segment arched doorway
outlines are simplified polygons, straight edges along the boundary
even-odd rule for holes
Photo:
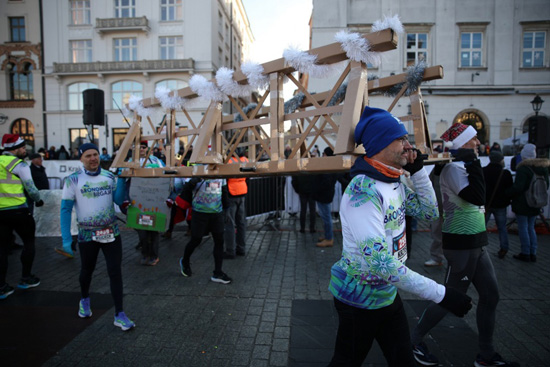
[[[19,118],[12,123],[11,130],[11,134],[18,134],[22,138],[26,140],[27,146],[27,150],[35,152],[34,127],[32,122],[28,120],[23,118]]]
[[[481,144],[484,144],[489,141],[490,138],[487,127],[488,125],[486,121],[488,119],[478,110],[470,109],[472,110],[465,110],[461,112],[457,115],[453,121],[453,124],[457,123],[461,123],[466,125],[470,125],[476,129],[477,133],[477,137]]]

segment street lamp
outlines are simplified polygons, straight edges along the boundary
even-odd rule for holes
[[[541,109],[542,105],[544,102],[538,94],[537,94],[534,99],[530,102],[535,113],[535,116],[538,116],[538,113]]]

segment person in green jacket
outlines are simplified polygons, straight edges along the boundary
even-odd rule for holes
[[[537,240],[535,229],[535,223],[536,217],[541,213],[541,208],[530,207],[527,202],[525,194],[529,187],[534,173],[544,176],[547,189],[549,182],[549,172],[550,160],[545,158],[536,158],[536,147],[532,144],[526,144],[521,152],[522,161],[517,167],[515,181],[512,187],[505,192],[512,197],[512,211],[516,214],[516,218],[521,247],[521,252],[513,256],[516,259],[527,262],[536,262]]]

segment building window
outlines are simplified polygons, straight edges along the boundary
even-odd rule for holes
[[[113,152],[115,152],[119,149],[129,130],[129,128],[113,128],[112,131],[112,140]]]
[[[91,24],[90,1],[88,0],[70,0],[71,24],[74,25],[87,25]]]
[[[114,61],[133,61],[137,59],[137,38],[114,38]]]
[[[70,41],[70,53],[71,57],[70,60],[72,63],[76,63],[91,62],[92,60],[92,40],[78,40],[76,41]]]
[[[124,18],[135,17],[135,0],[115,0],[115,17],[118,18]]]
[[[160,53],[160,59],[166,60],[169,59],[183,59],[183,37],[159,37]]]
[[[422,61],[427,62],[428,52],[428,33],[408,33],[406,37],[406,67],[411,66],[416,64]]]
[[[68,86],[68,110],[83,110],[83,99],[82,92],[87,89],[97,89],[98,87],[96,84],[87,82],[77,82],[79,83],[74,83]]]
[[[187,87],[187,83],[183,81],[172,79],[168,80],[164,80],[157,83],[156,82],[155,88],[162,87],[164,87],[172,91],[178,90]]]
[[[33,76],[32,72],[33,66],[29,63],[24,64],[23,70],[18,70],[17,65],[9,63],[7,67],[9,71],[10,91],[10,100],[34,100],[33,85]]]
[[[161,21],[170,21],[181,20],[183,19],[182,6],[182,0],[161,0]]]
[[[526,31],[523,33],[522,48],[522,67],[527,68],[535,68],[544,67],[545,63],[545,52],[547,40],[546,41],[547,35],[546,31]]]
[[[129,98],[133,95],[139,97],[143,97],[143,88],[142,84],[137,82],[131,81],[123,81],[112,84],[112,95],[113,101],[112,108],[115,109],[121,108],[128,103]]]
[[[25,21],[24,17],[9,17],[9,24],[10,28],[11,42],[22,42],[26,41],[25,30]]]
[[[218,31],[220,35],[222,38],[223,40],[223,17],[221,12],[218,12]]]
[[[463,32],[461,34],[460,67],[466,68],[467,67],[479,67],[483,66],[483,34],[480,32]]]
[[[477,133],[477,137],[479,141],[483,144],[488,140],[487,131],[485,123],[481,115],[475,111],[471,110],[469,111],[464,111],[457,115],[454,120],[452,124],[460,123],[474,127]]]
[[[70,151],[72,152],[77,149],[83,144],[89,142],[88,133],[87,128],[77,128],[73,129],[69,129],[70,143]],[[99,147],[99,130],[94,127],[93,132],[94,138],[93,136],[94,144]]]
[[[28,120],[23,118],[19,118],[13,122],[11,129],[11,134],[16,134],[21,136],[26,141],[27,145],[27,150],[29,150],[29,144],[31,149],[30,150],[34,151],[35,143],[34,138],[34,134],[35,130],[32,122]]]

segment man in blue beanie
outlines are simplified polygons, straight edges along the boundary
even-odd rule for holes
[[[83,165],[82,169],[70,175],[65,179],[62,196],[60,219],[63,245],[62,249],[55,248],[56,252],[71,258],[74,256],[72,248],[71,223],[71,215],[74,207],[76,212],[78,227],[78,240],[81,263],[80,277],[81,295],[79,306],[78,316],[82,318],[88,318],[92,316],[90,297],[90,285],[100,250],[104,255],[110,282],[110,287],[115,306],[114,325],[125,331],[135,328],[135,323],[128,318],[123,310],[123,287],[121,267],[122,259],[122,244],[113,204],[114,193],[116,192],[116,178],[113,173],[100,167],[99,150],[95,144],[85,143],[79,149],[80,160]]]
[[[339,325],[334,353],[330,366],[361,366],[369,351],[374,340],[380,345],[389,366],[415,366],[406,314],[397,289],[404,289],[425,299],[432,300],[461,317],[465,315],[471,307],[471,298],[451,288],[447,288],[405,267],[407,252],[405,232],[405,214],[430,221],[438,218],[439,214],[435,194],[421,158],[408,142],[406,129],[400,121],[385,110],[366,107],[355,129],[355,142],[364,146],[366,154],[356,159],[351,171],[352,179],[346,189],[341,201],[340,214],[342,224],[343,244],[342,258],[332,266],[329,290],[334,295],[334,303],[339,316]],[[416,191],[401,183],[401,175],[410,175]]]

